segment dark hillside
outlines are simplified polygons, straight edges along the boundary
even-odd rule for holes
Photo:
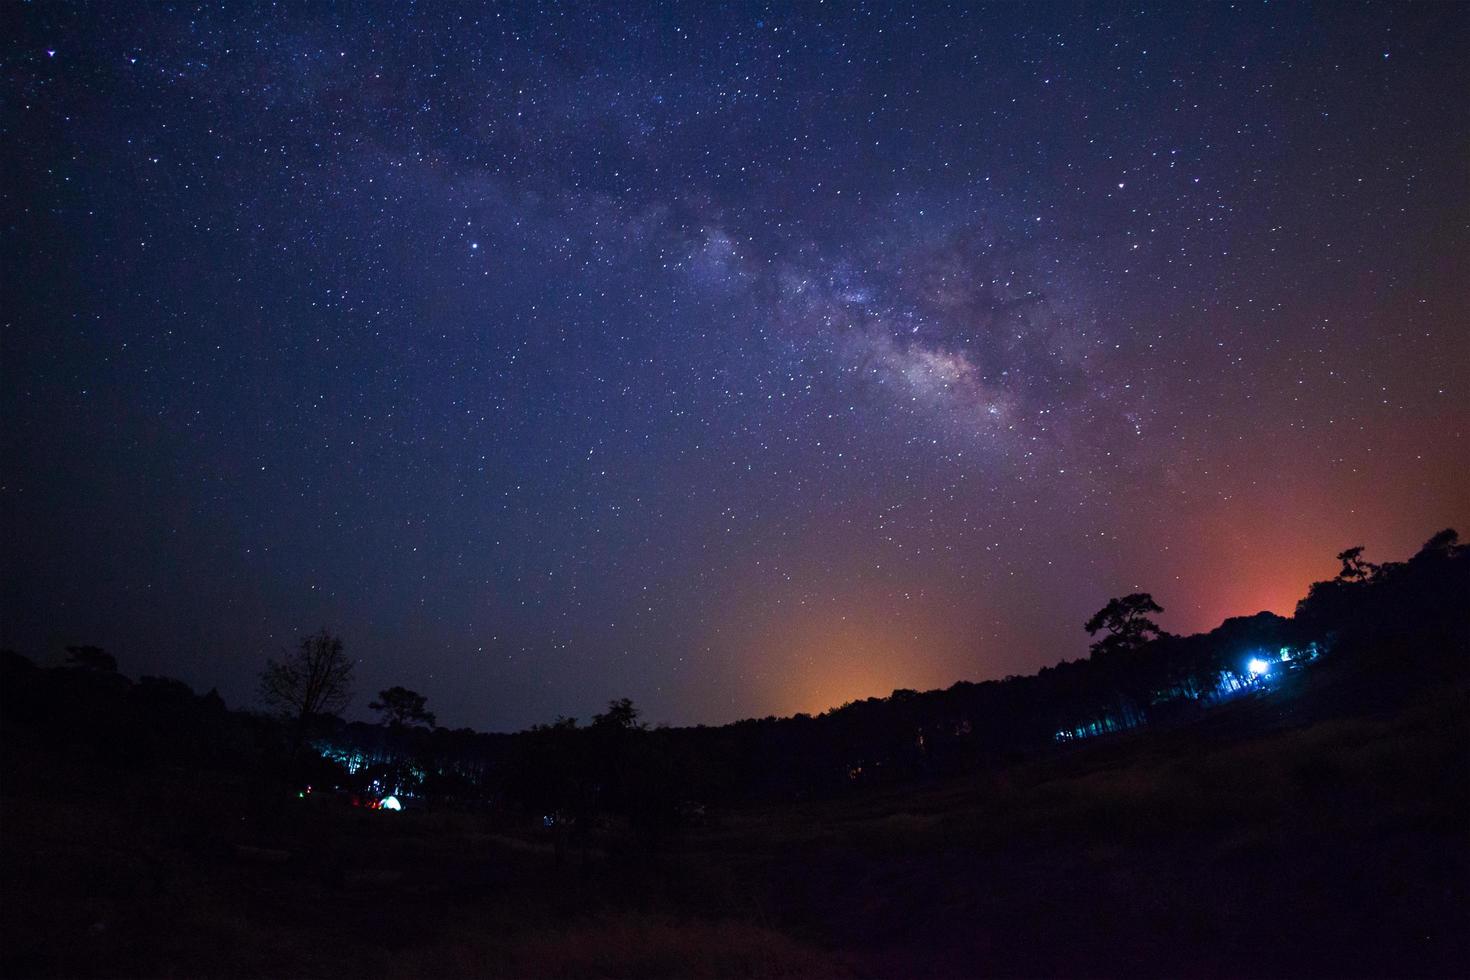
[[[100,651],[81,650],[68,667],[45,670],[12,653],[4,659],[0,887],[12,897],[0,927],[0,971],[6,976],[800,976],[1144,975],[1149,976],[1463,976],[1470,959],[1470,613],[1466,549],[1442,535],[1410,560],[1315,586],[1291,621],[1267,615],[1230,620],[1208,635],[1158,638],[1026,677],[870,700],[814,718],[751,721],[721,728],[646,730],[626,700],[584,727],[568,721],[511,736],[317,721],[295,752],[289,725],[236,711],[167,679],[126,680]],[[404,792],[400,813],[383,809],[389,790]]]

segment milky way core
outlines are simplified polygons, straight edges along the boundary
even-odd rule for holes
[[[68,643],[104,645],[128,674],[169,674],[248,706],[263,659],[324,624],[342,634],[365,692],[400,683],[426,694],[444,724],[510,730],[631,696],[653,721],[704,722],[823,709],[859,697],[1026,672],[1086,653],[1082,622],[1111,596],[1149,590],[1175,632],[1266,609],[1287,613],[1344,546],[1400,557],[1448,524],[1470,532],[1470,68],[1470,9],[1463,5],[900,8],[572,5],[426,13],[396,3],[275,10],[15,5],[3,45],[5,276],[0,367],[3,645],[52,663]]]

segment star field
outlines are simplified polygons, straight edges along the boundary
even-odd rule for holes
[[[342,633],[366,692],[398,683],[426,693],[443,723],[509,730],[631,696],[655,720],[689,723],[822,709],[853,698],[1023,672],[1085,653],[1081,622],[1109,596],[1146,588],[1181,632],[1265,608],[1287,612],[1345,545],[1403,555],[1435,529],[1470,519],[1465,463],[1470,415],[1469,15],[1459,6],[956,7],[507,6],[478,13],[378,4],[347,11],[43,5],[11,8],[3,51],[5,285],[3,355],[4,644],[43,659],[73,642],[105,645],[129,674],[165,673],[248,704],[263,658],[324,623]]]

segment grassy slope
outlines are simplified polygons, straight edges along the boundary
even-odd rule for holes
[[[1290,697],[1234,705],[1187,729],[1114,739],[995,773],[826,801],[738,811],[650,856],[611,830],[601,836],[587,881],[573,853],[561,865],[535,826],[519,818],[447,813],[392,814],[272,804],[249,786],[178,772],[140,778],[85,775],[33,753],[7,752],[0,808],[5,905],[0,968],[4,975],[321,975],[710,976],[1463,974],[1470,963],[1470,747],[1466,692],[1458,689],[1406,707],[1309,723]]]
[[[1244,734],[1277,710],[1270,702],[1237,705],[1204,728],[1112,741],[1067,756],[917,792],[894,792],[834,806],[814,806],[770,814],[767,833],[751,828],[755,864],[764,864],[783,920],[806,922],[812,936],[862,953],[879,973],[1258,975],[1463,973],[1470,960],[1470,849],[1466,699],[1462,693],[1385,719],[1341,719],[1255,736]]]

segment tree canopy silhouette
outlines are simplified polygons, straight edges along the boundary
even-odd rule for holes
[[[1149,614],[1164,611],[1149,593],[1135,593],[1119,598],[1111,599],[1106,606],[1091,617],[1083,627],[1091,636],[1106,629],[1106,635],[1092,644],[1091,650],[1094,655],[1135,649],[1149,641],[1164,636],[1163,632],[1155,622],[1148,618]]]
[[[1337,577],[1341,581],[1364,581],[1370,578],[1379,570],[1379,566],[1365,560],[1361,557],[1365,546],[1358,545],[1347,549],[1337,555],[1336,559],[1342,563],[1342,567]]]
[[[67,646],[68,657],[67,666],[77,668],[112,673],[117,672],[117,663],[115,658],[96,645]]]
[[[296,650],[279,661],[270,659],[261,675],[261,695],[268,705],[295,719],[298,730],[314,715],[339,712],[351,702],[354,663],[344,655],[342,639],[324,628],[317,633],[302,637]]]
[[[1428,539],[1411,561],[1417,559],[1422,560],[1428,558],[1450,558],[1455,556],[1461,547],[1458,532],[1453,528],[1445,528]]]
[[[610,701],[606,712],[594,715],[593,727],[626,730],[640,730],[648,726],[638,721],[641,712],[628,697]]]
[[[436,715],[426,709],[426,696],[397,685],[379,692],[379,700],[370,703],[369,708],[380,713],[382,723],[392,728],[401,728],[417,725],[422,725],[433,728],[436,723]]]

